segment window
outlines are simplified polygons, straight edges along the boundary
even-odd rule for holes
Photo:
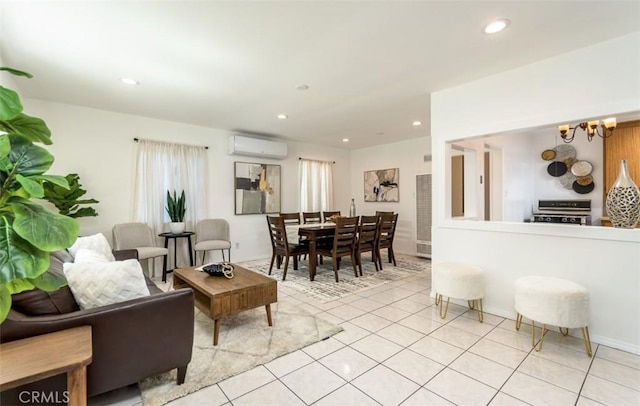
[[[176,191],[179,195],[183,189],[186,197],[186,209],[185,220],[188,230],[193,230],[197,221],[203,218],[207,207],[206,178],[207,174],[206,155],[205,147],[144,140],[139,140],[138,145],[134,194],[134,202],[133,221],[149,224],[157,235],[164,231],[165,224],[170,221],[166,212],[166,193]]]
[[[329,161],[319,161],[300,158],[300,212],[333,210],[333,162]]]

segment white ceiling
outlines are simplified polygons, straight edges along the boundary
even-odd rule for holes
[[[22,96],[211,127],[341,147],[355,148],[429,135],[430,93],[560,54],[571,50],[640,30],[640,1],[630,1],[310,1],[2,1],[0,5],[0,58],[5,65],[33,73],[34,80],[16,79]],[[491,37],[481,32],[482,27],[494,18],[510,18],[510,28]],[[133,77],[142,83],[138,86],[125,86],[117,79],[121,77]],[[423,127],[412,127],[413,120],[424,121]],[[278,113],[288,114],[289,120],[277,120]],[[304,92],[295,88],[303,83],[310,87]],[[342,138],[351,138],[349,145],[341,143]]]

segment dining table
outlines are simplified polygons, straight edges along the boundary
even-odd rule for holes
[[[316,273],[317,263],[317,242],[319,238],[334,236],[336,224],[332,222],[325,222],[325,223],[286,225],[287,241],[294,244],[298,244],[303,240],[308,244],[309,250],[309,265],[308,263],[310,281],[314,281]]]

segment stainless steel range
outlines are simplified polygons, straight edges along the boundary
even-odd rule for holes
[[[591,225],[591,200],[538,200],[538,211],[534,213],[531,218],[531,222],[538,223],[552,223],[582,225]]]

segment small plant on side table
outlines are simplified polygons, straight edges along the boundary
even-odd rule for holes
[[[178,198],[175,189],[172,196],[168,190],[167,193],[167,203],[166,210],[168,214],[171,221],[169,225],[171,232],[175,234],[179,233],[184,232],[185,228],[184,218],[186,211],[186,200],[184,191],[182,191],[180,197]]]

